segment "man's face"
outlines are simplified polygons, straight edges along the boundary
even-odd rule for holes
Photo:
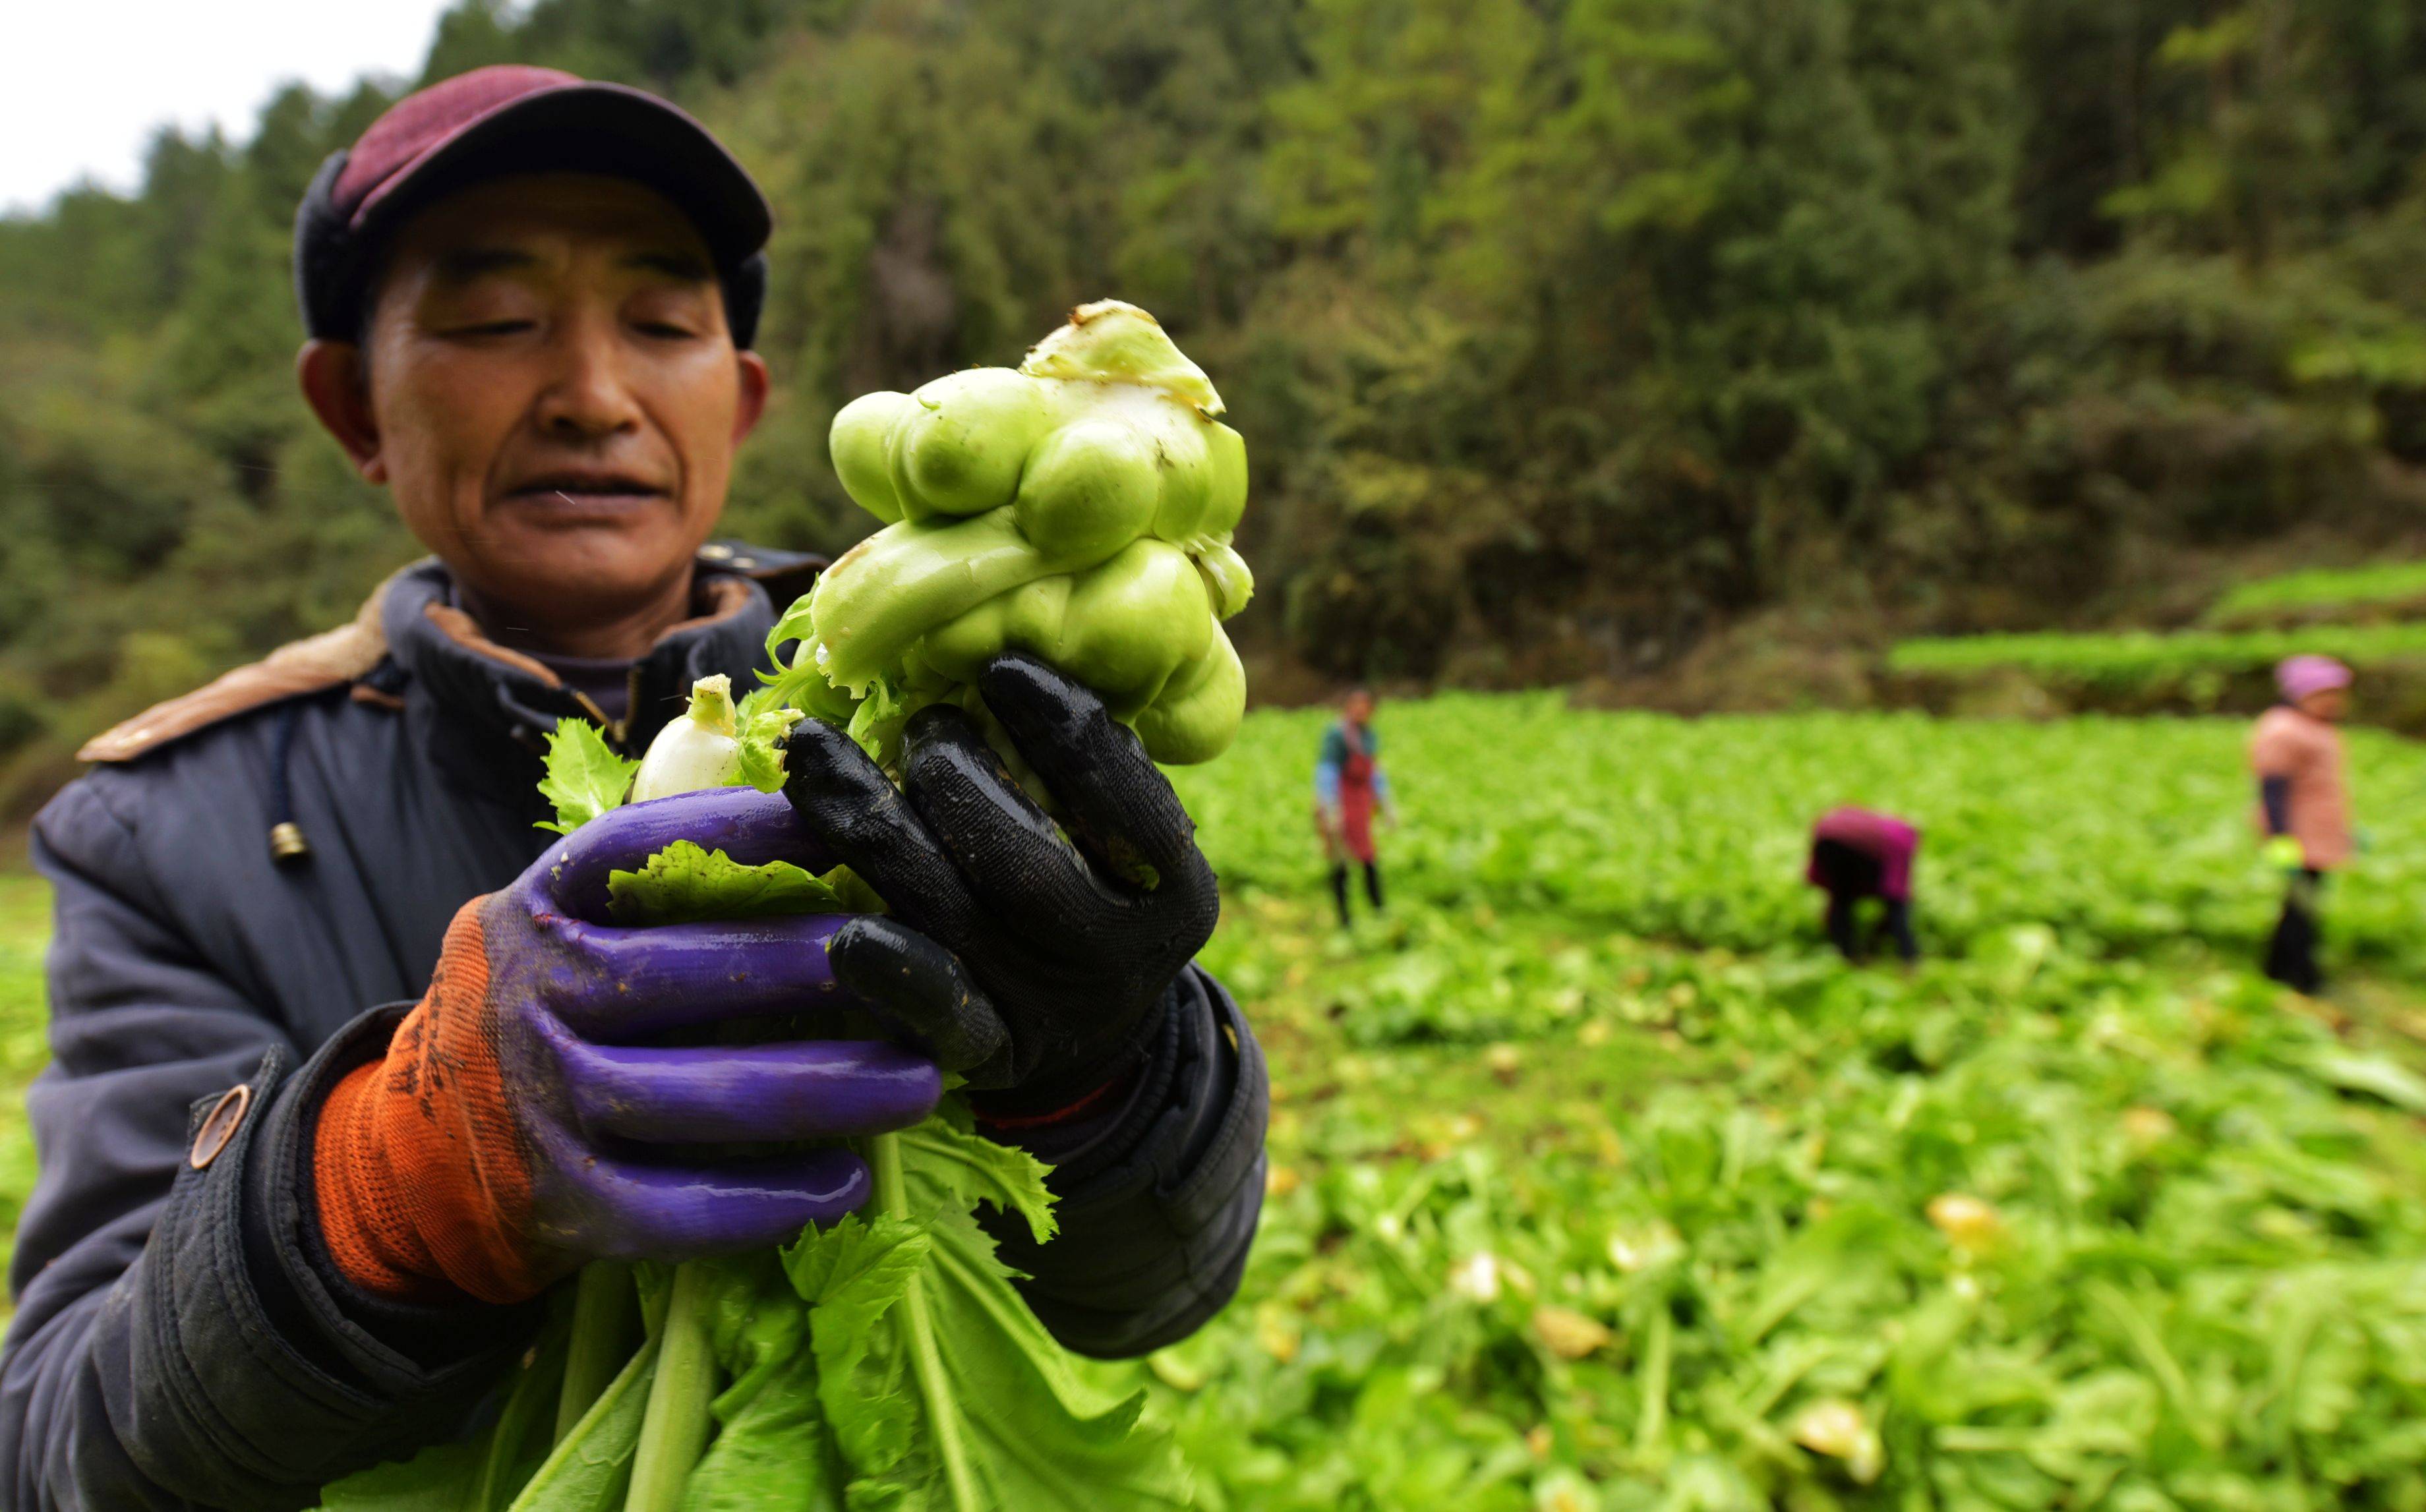
[[[315,387],[313,347],[303,357],[305,390],[368,478],[390,486],[406,523],[474,593],[537,631],[614,619],[679,587],[721,511],[736,447],[763,409],[767,375],[756,356],[735,350],[708,250],[688,220],[666,200],[635,183],[589,175],[547,174],[489,181],[437,202],[403,227],[391,246],[354,380],[364,392],[350,427]]]
[[[1374,700],[1368,693],[1357,692],[1348,696],[1343,703],[1343,714],[1350,723],[1361,725],[1369,722],[1374,711]]]

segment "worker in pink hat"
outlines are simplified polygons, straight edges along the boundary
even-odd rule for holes
[[[1847,805],[1829,812],[1815,823],[1805,879],[1829,895],[1823,929],[1848,962],[1862,962],[1883,934],[1892,941],[1900,958],[1910,964],[1919,954],[1911,925],[1912,877],[1921,833],[1916,826],[1890,813]],[[1856,912],[1861,903],[1875,898],[1882,904],[1882,918],[1866,941],[1857,930]]]
[[[2282,700],[2260,716],[2250,737],[2250,756],[2259,791],[2258,822],[2266,838],[2266,858],[2284,870],[2289,881],[2282,914],[2267,949],[2263,969],[2269,977],[2304,993],[2316,993],[2322,981],[2315,957],[2319,936],[2318,897],[2324,874],[2346,863],[2353,848],[2343,745],[2335,726],[2345,714],[2353,672],[2340,662],[2321,655],[2297,655],[2281,662],[2274,674]]]

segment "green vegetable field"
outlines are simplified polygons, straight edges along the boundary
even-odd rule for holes
[[[2244,583],[2224,593],[2203,617],[2206,622],[2219,629],[2241,629],[2349,621],[2415,620],[2426,603],[2426,562],[2397,561],[2342,570],[2321,569],[2292,572]]]
[[[2092,684],[2138,684],[2163,678],[2266,669],[2288,655],[2303,653],[2333,654],[2362,669],[2426,656],[2426,625],[2402,624],[2313,626],[2297,632],[2269,630],[2192,632],[2166,635],[2145,632],[2073,635],[2050,633],[1925,638],[1901,642],[1891,652],[1890,667],[1896,671],[1952,673],[2008,668]]]
[[[1108,1388],[1142,1383],[1195,1463],[1201,1504],[1245,1509],[2176,1508],[2426,1507],[2426,998],[2418,927],[2426,899],[2426,748],[2353,730],[2353,783],[2369,846],[2327,896],[2337,995],[2327,1005],[2282,997],[2244,969],[2277,901],[2251,844],[2238,721],[2102,719],[2032,725],[1842,715],[1694,720],[1569,711],[1555,696],[1446,696],[1382,710],[1385,757],[1407,825],[1383,840],[1393,908],[1343,934],[1332,922],[1309,812],[1319,712],[1253,714],[1229,755],[1176,776],[1225,881],[1225,916],[1207,960],[1251,1007],[1272,1062],[1275,1103],[1266,1223],[1239,1300],[1201,1336],[1145,1363],[1090,1370]],[[1917,894],[1925,962],[1916,971],[1846,969],[1824,951],[1800,861],[1808,819],[1846,800],[1894,808],[1925,827]],[[37,1064],[39,888],[0,877],[0,1067],[20,1079]],[[0,1124],[0,1192],[12,1217],[31,1162],[17,1123]]]
[[[2130,629],[2097,633],[2041,632],[1917,637],[1895,643],[1884,660],[1892,701],[1946,713],[2021,712],[1995,706],[1994,698],[2027,684],[2036,695],[2024,700],[2028,712],[2092,711],[2121,715],[2253,713],[2273,700],[2273,667],[2294,654],[2327,654],[2346,662],[2361,674],[2355,718],[2415,737],[2426,731],[2426,562],[2388,561],[2353,569],[2302,571],[2241,583],[2211,603],[2197,628],[2168,632]],[[1982,692],[1992,697],[1986,707],[1965,695]]]

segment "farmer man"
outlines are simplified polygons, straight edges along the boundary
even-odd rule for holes
[[[1815,823],[1805,879],[1827,893],[1824,927],[1827,937],[1848,961],[1858,962],[1868,955],[1882,932],[1893,941],[1900,957],[1909,964],[1918,957],[1910,919],[1912,871],[1921,835],[1917,828],[1894,815],[1848,805],[1829,812]],[[1858,926],[1858,908],[1871,898],[1881,903],[1881,918],[1866,941]]]
[[[1316,768],[1316,821],[1330,864],[1330,883],[1342,928],[1350,925],[1349,871],[1351,861],[1361,868],[1367,900],[1377,913],[1383,908],[1383,890],[1371,826],[1377,811],[1395,828],[1397,815],[1386,777],[1379,764],[1379,738],[1371,724],[1376,700],[1368,690],[1357,687],[1343,699],[1341,718],[1325,732]]]
[[[870,1175],[837,1139],[910,1126],[958,1071],[989,1131],[1053,1163],[1061,1236],[1003,1244],[1040,1317],[1072,1348],[1130,1356],[1189,1333],[1234,1291],[1258,1212],[1267,1088],[1259,1051],[1234,1002],[1191,962],[1218,911],[1212,877],[1170,787],[1090,695],[1036,663],[1006,658],[982,679],[987,703],[1065,804],[1082,850],[1057,840],[961,715],[939,710],[913,726],[902,793],[841,735],[813,721],[792,736],[785,796],[726,789],[619,810],[560,840],[539,830],[542,735],[566,716],[595,721],[627,750],[641,749],[702,674],[748,678],[807,560],[710,542],[735,457],[767,399],[767,367],[750,348],[764,290],[769,210],[743,170],[687,116],[644,94],[534,68],[493,68],[448,80],[400,102],[319,172],[297,219],[302,394],[365,478],[384,486],[432,557],[392,577],[353,622],[154,709],[91,743],[95,764],[39,817],[33,852],[57,891],[50,979],[55,1062],[27,1098],[41,1169],[19,1228],[0,1400],[0,1480],[8,1508],[296,1507],[330,1478],[462,1433],[503,1370],[529,1346],[551,1287],[597,1256],[682,1257],[770,1246],[863,1202]],[[889,915],[620,928],[604,909],[603,878],[681,836],[755,860],[850,864],[891,904]],[[820,1026],[873,1010],[895,1042],[818,1039]],[[745,1017],[797,1024],[788,1042],[713,1032]],[[1157,883],[1131,887],[1098,864],[1111,851],[1152,864]]]
[[[2259,717],[2249,739],[2250,759],[2258,788],[2257,824],[2266,840],[2266,858],[2286,874],[2286,899],[2262,964],[2266,975],[2303,993],[2314,994],[2323,984],[2315,955],[2320,937],[2317,900],[2325,873],[2345,864],[2353,850],[2343,746],[2336,726],[2346,711],[2352,669],[2331,657],[2303,654],[2287,659],[2275,670],[2281,700]]]

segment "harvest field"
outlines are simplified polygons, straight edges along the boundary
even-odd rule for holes
[[[2356,781],[2375,844],[2332,901],[2341,948],[2378,975],[2345,994],[2353,1018],[2286,1000],[2242,969],[2276,900],[2251,856],[2237,722],[1933,723],[1908,716],[1709,719],[1568,713],[1552,699],[1447,697],[1383,711],[1384,756],[1409,821],[1392,850],[1400,906],[1343,940],[1329,927],[1304,824],[1317,714],[1259,715],[1222,764],[1182,777],[1231,899],[1211,962],[1254,1007],[1275,1067],[1272,1198],[1244,1295],[1218,1324],[1153,1366],[1221,1506],[1270,1508],[2187,1507],[2245,1509],[2426,1504],[2426,1169],[2411,995],[2386,979],[2417,980],[2426,755],[2382,735],[2353,732]],[[1799,863],[1808,817],[1844,799],[1891,806],[1926,827],[1918,893],[1927,962],[1917,973],[1847,970],[1823,954]]]
[[[2094,634],[2033,633],[1919,638],[1898,643],[1888,657],[1891,670],[1911,673],[1962,673],[2011,668],[2121,689],[2169,678],[2266,670],[2288,655],[2308,652],[2333,655],[2361,669],[2399,665],[2426,655],[2426,624],[2408,623],[2321,625],[2294,630],[2191,631],[2174,633],[2132,631]]]
[[[2367,730],[2351,733],[2368,852],[2329,898],[2334,957],[2347,985],[2330,1005],[2284,998],[2244,970],[2277,900],[2250,844],[2238,722],[2098,719],[2033,726],[1853,715],[1706,719],[1571,712],[1553,696],[1448,696],[1383,709],[1383,754],[1408,821],[1384,845],[1394,894],[1387,918],[1335,929],[1309,828],[1310,765],[1323,714],[1257,713],[1223,761],[1178,777],[1225,882],[1226,914],[1207,960],[1251,1007],[1272,1062],[1275,1107],[1266,1224],[1240,1299],[1197,1340],[1110,1375],[1146,1380],[1193,1453],[1206,1505],[1245,1509],[2030,1507],[2426,1507],[2426,1091],[2418,908],[2426,899],[2426,751]],[[1800,863],[1808,818],[1838,801],[1876,802],[1922,823],[1919,970],[1849,970],[1824,952]],[[17,1077],[36,1064],[38,889],[0,878],[0,1050]],[[31,1166],[17,1123],[0,1128],[8,1216]]]

